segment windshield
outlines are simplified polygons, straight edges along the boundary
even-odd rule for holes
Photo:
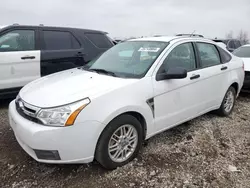
[[[89,62],[84,68],[91,71],[98,71],[103,73],[108,72],[118,77],[135,78],[140,78],[144,76],[157,58],[165,48],[169,44],[166,42],[144,41],[129,41],[118,44],[102,54],[101,56]]]
[[[246,47],[241,47],[237,49],[233,52],[234,55],[239,57],[246,58],[250,58],[250,46],[244,46]]]

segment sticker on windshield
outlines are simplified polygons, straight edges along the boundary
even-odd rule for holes
[[[137,51],[142,52],[157,52],[161,49],[159,48],[152,47],[144,48],[142,47]]]

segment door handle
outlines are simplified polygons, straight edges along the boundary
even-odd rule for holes
[[[192,75],[190,78],[190,80],[192,80],[200,78],[200,75],[198,74],[196,75]]]
[[[224,66],[220,69],[223,70],[225,70],[229,67],[225,66]]]
[[[25,56],[20,58],[23,60],[30,59],[35,59],[35,56]]]
[[[83,57],[85,54],[81,52],[77,52],[76,56],[79,57]]]

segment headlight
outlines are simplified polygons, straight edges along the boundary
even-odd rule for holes
[[[38,112],[37,117],[44,125],[55,126],[70,126],[74,124],[76,118],[81,111],[82,110],[90,103],[90,99],[86,98],[86,99],[70,104],[59,107],[54,108],[42,109]]]

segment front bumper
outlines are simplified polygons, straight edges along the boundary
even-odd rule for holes
[[[96,145],[101,131],[101,127],[103,127],[100,122],[94,121],[87,121],[83,123],[76,123],[75,125],[68,127],[56,127],[44,126],[30,121],[24,118],[17,112],[15,103],[16,102],[12,101],[9,106],[9,119],[10,125],[14,132],[16,138],[21,147],[33,158],[38,162],[49,163],[88,163],[93,161]],[[51,152],[55,154],[55,159],[51,158],[51,156],[46,159],[37,153],[37,151]]]

